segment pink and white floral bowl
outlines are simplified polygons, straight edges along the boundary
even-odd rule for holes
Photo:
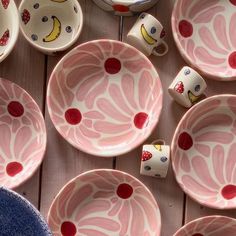
[[[71,180],[59,193],[54,200],[50,208],[48,216],[48,223],[54,236],[73,236],[77,235],[96,236],[104,235],[155,236],[159,236],[161,227],[161,218],[159,208],[154,198],[151,193],[139,180],[128,174],[117,170],[100,169],[86,172]]]
[[[28,93],[12,82],[0,78],[0,154],[0,180],[1,186],[4,186],[8,188],[15,188],[24,182],[32,176],[42,162],[46,147],[46,132],[44,120],[40,110],[36,103]]]
[[[188,223],[175,233],[174,236],[231,236],[235,235],[236,229],[236,221],[235,219],[223,216],[208,216],[206,217],[200,218]]]
[[[199,203],[213,208],[224,209],[236,208],[236,146],[236,95],[217,95],[206,99],[197,104],[188,111],[183,117],[178,125],[173,138],[171,148],[172,162],[177,181],[185,192],[191,197]]]
[[[117,41],[104,39],[87,42],[77,47],[68,53],[57,65],[51,75],[48,86],[47,97],[47,102],[50,116],[53,123],[60,134],[71,144],[75,147],[85,152],[98,156],[113,156],[125,153],[140,145],[151,133],[157,124],[162,107],[162,86],[157,72],[152,64],[143,54],[133,47],[127,44]]]
[[[226,81],[235,80],[236,78],[236,31],[235,27],[236,17],[236,0],[177,0],[172,15],[172,29],[175,41],[184,59],[194,67],[213,79]]]

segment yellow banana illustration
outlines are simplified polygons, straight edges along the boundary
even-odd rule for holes
[[[156,43],[156,39],[155,39],[151,36],[149,35],[143,23],[141,26],[141,34],[146,42],[151,45],[155,44]]]
[[[47,36],[43,38],[43,42],[50,42],[56,40],[59,36],[61,32],[61,23],[57,17],[55,16],[50,17],[53,19],[53,26],[52,30]]]
[[[160,144],[157,144],[153,146],[159,151],[162,151],[162,148]]]
[[[68,1],[66,0],[50,0],[53,2],[62,3]]]
[[[195,96],[191,91],[188,91],[188,96],[191,103],[193,104],[198,100],[199,96]]]

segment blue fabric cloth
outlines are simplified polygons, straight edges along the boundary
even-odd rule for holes
[[[0,189],[0,236],[50,236],[52,235],[48,228],[47,224],[43,219],[39,212],[25,199],[16,193],[10,190],[6,189],[2,187]]]

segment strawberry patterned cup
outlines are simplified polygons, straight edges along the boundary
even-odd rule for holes
[[[201,96],[205,90],[207,86],[205,81],[196,71],[191,68],[187,66],[184,66],[177,75],[171,84],[168,89],[169,94],[171,95],[176,102],[183,106],[187,108],[189,108],[196,103],[196,102]]]
[[[0,3],[0,62],[4,60],[10,53],[13,49],[17,40],[19,31],[19,22],[18,13],[14,0],[1,0]]]
[[[170,147],[167,145],[165,145],[165,142],[161,140],[158,140],[149,145],[144,145],[143,148],[141,160],[140,173],[142,175],[165,178],[167,174],[170,158]]]

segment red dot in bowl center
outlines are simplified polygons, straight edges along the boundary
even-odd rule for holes
[[[203,236],[205,235],[198,233],[196,233],[191,236]]]
[[[72,108],[68,109],[65,113],[65,118],[68,123],[72,125],[76,125],[80,123],[82,118],[81,112],[77,109],[75,108]]]
[[[9,163],[8,163],[6,167],[6,171],[9,176],[13,177],[19,173],[23,170],[23,167],[21,163],[17,162],[11,162]]]
[[[121,68],[121,62],[116,58],[108,58],[105,62],[104,66],[107,73],[111,74],[115,74],[119,72]]]
[[[136,128],[141,129],[147,126],[148,122],[148,114],[147,114],[143,112],[139,112],[141,113],[137,113],[134,118],[134,124]]]
[[[231,3],[236,6],[236,0],[230,0]]]
[[[75,236],[77,231],[76,228],[75,224],[69,221],[66,221],[62,223],[61,228],[61,232],[63,236]]]
[[[118,4],[114,4],[116,5],[113,5],[113,9],[118,12],[128,12],[129,11],[129,7],[127,6],[122,5]]]
[[[236,69],[236,51],[232,53],[228,56],[230,57],[228,59],[229,65],[232,67],[230,68]]]
[[[185,20],[181,20],[179,23],[179,31],[182,36],[186,38],[191,36],[193,33],[193,27],[191,23],[189,21]]]
[[[181,149],[186,150],[190,149],[192,147],[193,143],[192,137],[186,132],[184,132],[180,134],[178,140],[178,145]]]
[[[22,104],[20,102],[16,101],[13,101],[9,103],[7,108],[10,115],[12,115],[14,117],[19,117],[23,115],[24,113],[24,108]]]
[[[120,198],[125,199],[129,199],[127,198],[131,197],[132,193],[133,193],[133,189],[130,185],[126,183],[123,183],[119,185],[117,189],[117,194]]]
[[[227,185],[222,189],[221,193],[223,197],[227,200],[230,200],[236,197],[236,186],[234,185]]]

